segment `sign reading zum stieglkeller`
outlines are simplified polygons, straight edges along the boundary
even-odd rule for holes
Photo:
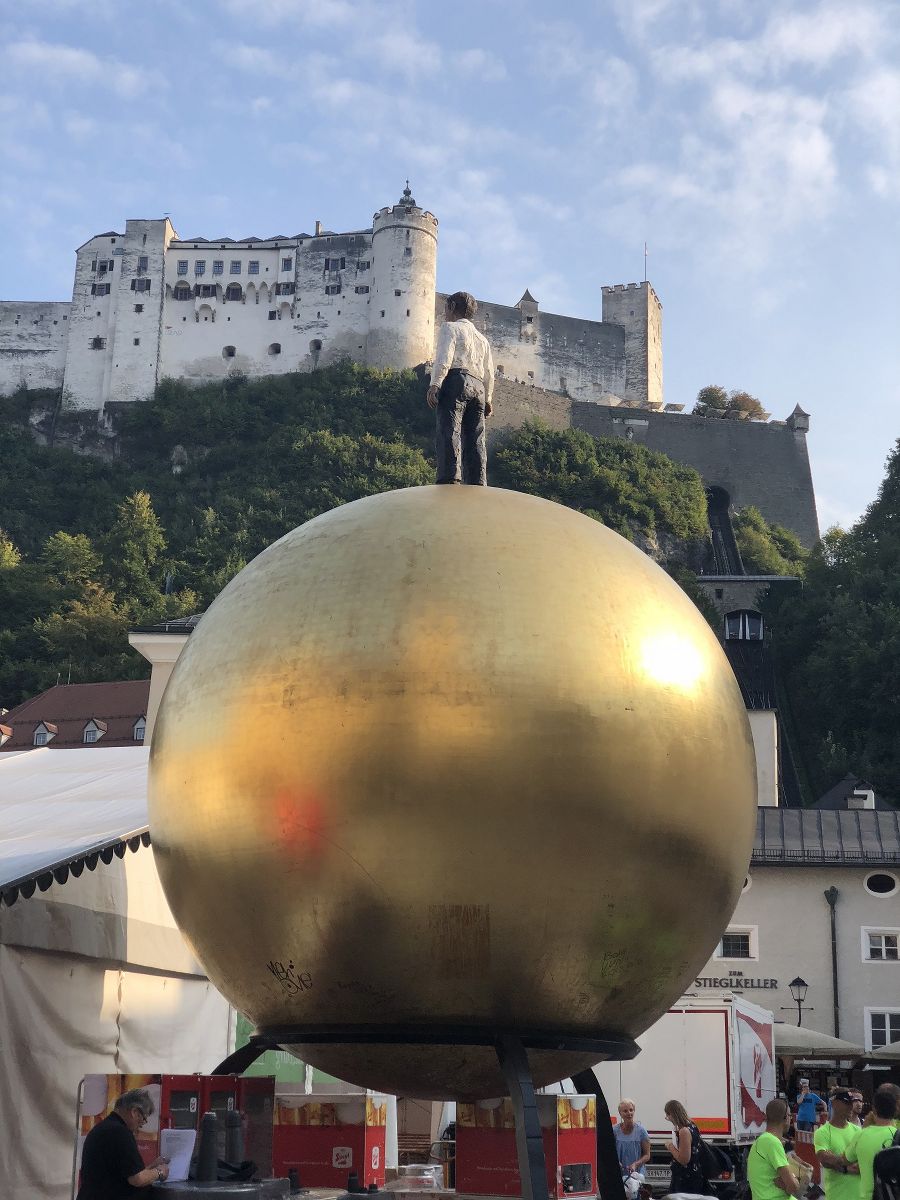
[[[766,989],[770,990],[777,989],[778,985],[777,979],[765,978],[754,978],[746,977],[739,970],[730,970],[727,977],[700,977],[695,979],[694,986],[700,988],[706,988],[736,990]]]

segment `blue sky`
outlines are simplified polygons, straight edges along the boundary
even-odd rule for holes
[[[74,248],[93,234],[168,212],[181,236],[267,236],[311,230],[317,218],[335,231],[367,227],[376,208],[396,200],[408,175],[417,201],[440,217],[439,287],[513,304],[527,285],[546,310],[598,318],[601,285],[642,278],[644,240],[650,244],[649,275],[664,305],[665,399],[690,405],[704,383],[747,388],[780,418],[798,402],[812,414],[809,442],[822,526],[853,521],[874,497],[900,424],[900,4],[895,0],[598,0],[553,5],[520,0],[92,0],[0,0],[0,299],[66,299],[71,293]]]

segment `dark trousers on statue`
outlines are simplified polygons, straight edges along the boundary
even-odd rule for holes
[[[437,484],[461,483],[487,486],[485,431],[485,393],[483,383],[454,367],[448,373],[440,389],[436,414],[436,434]]]

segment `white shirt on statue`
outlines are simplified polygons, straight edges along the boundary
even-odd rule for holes
[[[431,379],[432,386],[440,387],[451,368],[457,368],[484,382],[486,403],[491,403],[494,375],[492,355],[489,342],[475,327],[470,320],[463,318],[442,325],[438,333]]]

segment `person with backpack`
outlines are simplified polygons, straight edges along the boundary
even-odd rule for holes
[[[698,1128],[691,1120],[682,1104],[676,1100],[671,1100],[666,1103],[664,1110],[666,1118],[673,1124],[673,1137],[667,1148],[673,1160],[670,1193],[687,1193],[697,1195],[708,1195],[710,1190],[708,1182],[701,1166],[702,1139]]]
[[[746,1171],[752,1200],[784,1200],[785,1195],[799,1197],[802,1193],[802,1185],[790,1167],[782,1140],[788,1124],[789,1113],[786,1101],[776,1098],[768,1102],[765,1112],[766,1118],[766,1128],[753,1143],[748,1154]]]
[[[862,1128],[854,1141],[845,1152],[845,1161],[849,1164],[858,1164],[860,1181],[859,1200],[872,1200],[874,1189],[874,1160],[879,1151],[892,1144],[896,1129],[895,1123],[897,1103],[893,1092],[878,1088],[873,1097],[873,1123]]]
[[[814,1138],[816,1157],[823,1169],[822,1179],[826,1200],[859,1200],[860,1181],[858,1168],[847,1163],[844,1152],[855,1142],[860,1133],[860,1127],[852,1122],[854,1099],[852,1093],[846,1089],[838,1089],[831,1096],[831,1118],[816,1130]]]

